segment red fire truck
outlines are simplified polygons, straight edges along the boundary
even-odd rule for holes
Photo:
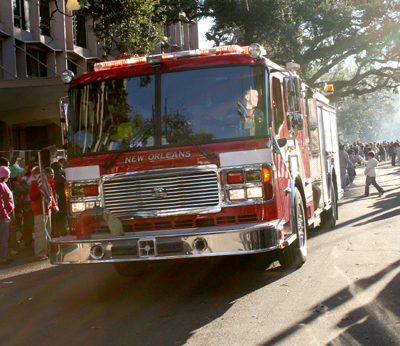
[[[123,275],[139,274],[161,260],[199,258],[218,256],[250,255],[275,253],[282,267],[299,268],[307,259],[307,229],[325,222],[328,227],[333,227],[338,217],[337,199],[342,198],[335,110],[325,96],[304,84],[296,73],[297,64],[291,63],[284,68],[264,57],[265,51],[260,45],[254,44],[248,47],[227,46],[201,50],[191,50],[146,57],[96,63],[93,72],[74,78],[67,70],[63,77],[70,85],[68,98],[61,101],[63,132],[68,158],[66,193],[70,226],[69,235],[51,239],[51,260],[52,264],[113,263],[117,272]]]

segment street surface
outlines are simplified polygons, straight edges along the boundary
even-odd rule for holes
[[[168,265],[140,281],[118,276],[111,265],[97,265],[51,266],[48,261],[35,262],[32,250],[26,250],[14,256],[14,264],[0,268],[0,344],[4,346],[91,345],[101,346],[144,345],[158,346],[167,345],[211,346],[282,345],[295,346],[330,345],[400,345],[400,166],[392,167],[387,161],[378,167],[378,182],[387,192],[382,198],[377,197],[377,191],[371,186],[371,197],[359,198],[364,192],[363,168],[357,168],[356,186],[351,188],[339,202],[339,221],[334,229],[317,228],[308,232],[308,260],[302,268],[294,272],[285,272],[276,264],[265,271],[258,271],[246,264],[246,259],[194,262]]]

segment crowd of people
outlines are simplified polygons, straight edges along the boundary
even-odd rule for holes
[[[64,169],[67,163],[66,157],[56,158],[57,146],[50,146],[40,151],[40,160],[39,155],[26,165],[23,157],[16,156],[10,159],[0,156],[0,265],[7,265],[13,261],[11,257],[23,249],[33,247],[36,259],[45,261],[48,257],[48,236],[57,237],[66,234],[66,222],[67,218]]]
[[[392,166],[396,166],[396,161],[400,161],[400,144],[398,140],[393,142],[384,141],[380,143],[374,142],[365,143],[355,142],[352,144],[339,144],[339,150],[342,188],[347,192],[352,185],[356,175],[356,167],[358,166],[365,165],[364,174],[366,177],[364,198],[370,196],[370,185],[373,185],[377,189],[379,198],[386,192],[379,185],[376,180],[377,173],[376,168],[380,162],[391,161]]]

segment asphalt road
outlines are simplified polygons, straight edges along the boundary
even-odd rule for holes
[[[286,345],[290,346],[335,345],[400,345],[400,214],[400,166],[393,168],[387,163],[379,165],[378,183],[388,192],[380,199],[373,187],[369,198],[359,198],[364,192],[363,168],[357,169],[356,186],[351,188],[339,202],[339,221],[334,229],[317,228],[308,232],[308,260],[302,268],[294,272],[285,272],[276,263],[265,271],[254,270],[245,258],[215,261],[172,263],[140,281],[118,276],[110,265],[51,266],[48,261],[35,263],[32,250],[26,250],[16,255],[14,264],[0,269],[0,344],[4,346],[13,345],[69,345],[152,345],[188,345],[192,346],[225,345]]]

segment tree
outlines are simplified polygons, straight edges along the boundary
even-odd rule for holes
[[[322,81],[334,82],[335,93],[329,97],[334,99],[351,95],[362,95],[383,89],[394,90],[400,85],[400,67],[399,63],[400,51],[400,1],[376,0],[204,0],[202,11],[209,14],[216,20],[207,37],[215,41],[216,45],[227,44],[248,45],[256,41],[266,47],[269,57],[282,65],[289,61],[294,60],[301,65],[300,73],[309,85],[316,87]],[[356,67],[352,75],[340,80],[326,80],[326,75],[339,64],[350,63]]]
[[[79,0],[81,8],[78,12],[93,20],[92,29],[98,41],[102,43],[102,49],[106,55],[112,55],[116,57],[124,57],[141,56],[146,55],[157,46],[165,42],[165,38],[163,29],[166,18],[166,9],[160,5],[160,0]],[[62,12],[59,6],[60,0],[39,0],[41,4],[45,4],[54,3],[56,8],[52,15],[57,11]],[[62,14],[69,16],[66,12]]]
[[[145,55],[156,46],[162,44],[166,39],[163,35],[163,26],[182,21],[190,22],[204,16],[214,17],[214,25],[206,36],[218,45],[227,44],[248,45],[256,41],[267,48],[268,56],[281,65],[293,60],[302,65],[299,73],[310,86],[317,87],[322,82],[334,82],[335,93],[328,97],[332,100],[352,95],[359,96],[383,89],[394,90],[400,85],[400,0],[78,0],[82,4],[87,4],[83,12],[94,19],[93,29],[98,40],[105,42],[104,52],[118,56]],[[355,69],[346,79],[328,80],[327,77],[331,71],[344,63],[353,65]]]
[[[400,129],[400,122],[398,106],[400,99],[399,95],[393,94],[383,90],[382,91],[364,95],[356,98],[346,98],[336,101],[338,125],[339,132],[345,135],[357,134],[360,140],[365,142],[380,140],[392,141],[399,137]]]
[[[88,0],[88,6],[84,11],[86,15],[92,17],[94,22],[93,27],[94,33],[99,40],[104,42],[104,50],[106,54],[110,54],[129,57],[136,55],[145,55],[157,45],[161,44],[165,39],[163,31],[164,19],[162,15],[163,8],[158,6],[158,0]]]

